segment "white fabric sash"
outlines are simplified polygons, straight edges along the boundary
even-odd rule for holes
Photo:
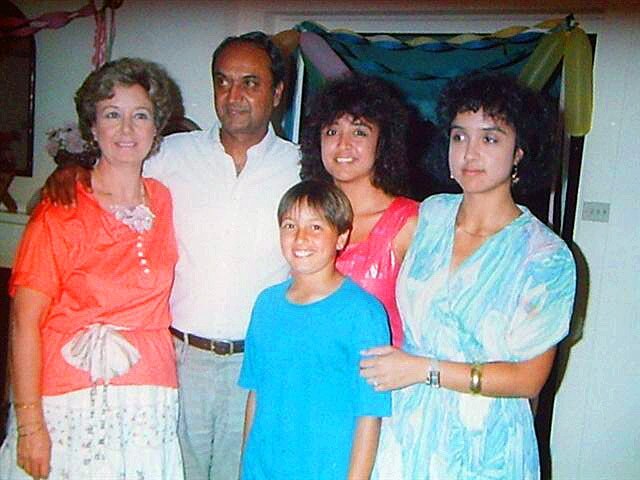
[[[106,385],[114,377],[122,375],[138,362],[140,355],[137,349],[126,340],[118,331],[126,328],[105,324],[93,324],[85,329],[80,331],[68,342],[64,345],[61,351],[63,358],[72,366],[90,373],[91,380],[94,384],[101,378]]]

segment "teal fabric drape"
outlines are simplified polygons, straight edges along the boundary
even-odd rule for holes
[[[354,33],[338,31],[331,32],[312,22],[304,22],[295,27],[302,32],[312,32],[322,37],[331,48],[351,70],[380,77],[396,85],[427,120],[435,121],[434,111],[441,88],[450,79],[461,74],[477,70],[497,70],[518,76],[539,42],[548,33],[538,30],[526,30],[503,38],[475,35],[423,37],[416,35],[402,35],[393,37],[384,35],[366,37]],[[305,81],[305,92],[315,92],[325,81],[303,52],[306,72]],[[558,96],[560,83],[557,72],[548,83],[546,89],[553,96]]]

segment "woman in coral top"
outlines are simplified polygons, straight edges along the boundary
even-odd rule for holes
[[[79,186],[76,207],[68,209],[48,203],[40,204],[29,222],[18,251],[10,283],[10,293],[13,297],[11,313],[11,351],[13,404],[8,435],[0,453],[0,478],[7,480],[47,477],[51,479],[96,478],[182,479],[182,465],[176,432],[177,412],[177,386],[168,301],[177,254],[172,225],[171,200],[167,189],[160,183],[140,177],[142,162],[159,147],[160,133],[172,110],[168,76],[161,66],[140,60],[125,58],[107,64],[89,75],[75,96],[82,136],[94,147],[99,160],[91,175],[92,193]]]
[[[395,298],[395,285],[400,266],[415,230],[418,207],[416,202],[404,196],[408,189],[408,168],[406,150],[408,113],[406,106],[396,90],[380,79],[356,74],[332,81],[314,98],[309,115],[305,120],[301,142],[302,158],[301,178],[322,178],[333,182],[348,196],[354,211],[353,227],[348,244],[337,258],[337,268],[382,302],[388,313],[393,346],[402,346],[402,327]]]

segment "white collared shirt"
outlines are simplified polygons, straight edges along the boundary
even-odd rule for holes
[[[225,152],[219,138],[219,129],[217,125],[208,130],[173,135],[164,139],[160,153],[145,162],[144,175],[155,178],[169,187],[173,200],[173,215],[179,255],[171,298],[173,326],[181,331],[207,338],[228,339],[244,339],[253,304],[261,289],[286,279],[288,268],[279,248],[279,231],[276,214],[280,198],[289,187],[299,181],[299,151],[295,145],[276,136],[271,125],[263,140],[248,150],[245,168],[237,175],[232,157]]]

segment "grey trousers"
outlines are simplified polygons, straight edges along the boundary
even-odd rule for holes
[[[175,338],[178,373],[180,409],[178,429],[186,480],[234,480],[238,478],[247,391],[236,386],[244,354],[236,354],[229,356],[220,356],[188,345]]]

